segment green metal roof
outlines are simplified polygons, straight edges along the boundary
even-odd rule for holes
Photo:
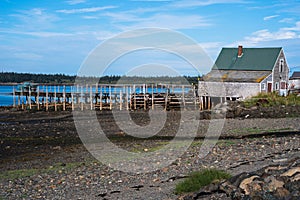
[[[238,70],[261,71],[271,71],[273,68],[277,59],[282,48],[278,47],[279,48],[243,48],[243,53],[241,57],[238,57],[238,48],[222,48],[222,49],[217,59],[213,68],[213,69],[226,70]]]

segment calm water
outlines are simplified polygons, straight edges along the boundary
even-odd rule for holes
[[[15,86],[6,86],[0,85],[0,106],[9,106],[13,105],[13,96],[8,94],[13,92],[13,90],[17,87]],[[58,92],[63,92],[64,89],[67,92],[76,91],[80,92],[81,90],[81,88],[77,88],[72,86],[47,86],[47,90],[50,92],[54,92],[55,90]],[[123,88],[116,88],[112,87],[112,92],[117,94],[121,92],[119,91],[122,90],[124,94],[127,91]],[[155,92],[166,92],[166,89],[159,88],[155,88],[154,91]],[[46,86],[38,86],[38,90],[42,92],[42,91],[46,91]],[[138,93],[143,92],[141,87],[136,87],[136,90],[134,90]],[[102,90],[102,92],[109,92],[109,87],[103,87]],[[171,92],[180,93],[183,91],[179,88],[178,88],[174,91]],[[151,93],[151,87],[150,89],[149,87],[147,92]],[[191,88],[185,88],[185,92],[189,92],[187,91]],[[86,88],[84,86],[83,91],[84,93],[86,89]],[[25,97],[23,97],[23,101],[25,102]],[[95,91],[95,88],[92,89]],[[130,91],[128,92],[132,92],[134,91]],[[22,97],[21,100],[22,102]]]

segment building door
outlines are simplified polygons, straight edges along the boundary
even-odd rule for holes
[[[268,92],[272,92],[272,83],[268,82],[267,84],[268,88]]]

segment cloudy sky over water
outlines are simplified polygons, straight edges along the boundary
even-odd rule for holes
[[[59,1],[47,0],[40,1],[34,0],[0,0],[0,70],[5,71],[40,73],[55,73],[76,74],[82,63],[93,49],[102,42],[123,32],[148,27],[171,29],[188,36],[201,46],[214,61],[222,47],[235,47],[240,44],[246,47],[283,47],[287,57],[289,66],[293,70],[300,69],[300,0],[282,0],[266,1],[254,0],[140,0],[63,0]],[[152,50],[132,53],[117,61],[106,73],[111,74],[126,74],[133,65],[139,64],[144,66],[150,63],[156,63],[180,70],[180,74],[192,75],[196,73],[186,64],[168,53]]]

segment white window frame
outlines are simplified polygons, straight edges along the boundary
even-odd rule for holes
[[[279,64],[279,71],[280,73],[284,72],[284,60],[285,59],[281,58]]]
[[[279,82],[276,82],[275,85],[275,89],[276,91],[279,90]]]
[[[266,90],[266,83],[262,83],[261,86],[261,90]]]

